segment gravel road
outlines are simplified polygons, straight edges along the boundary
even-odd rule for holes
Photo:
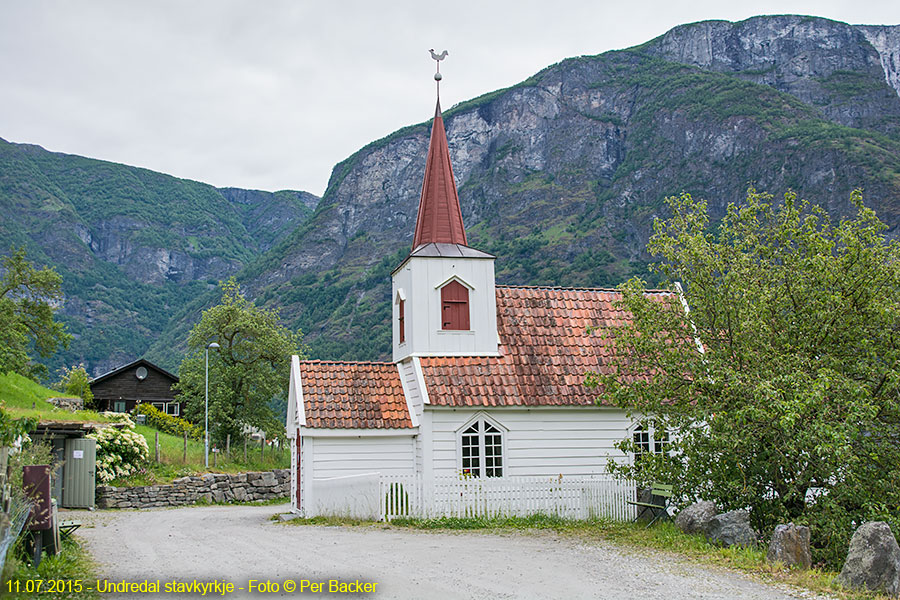
[[[643,600],[719,599],[728,600],[815,598],[813,594],[784,586],[766,585],[738,573],[698,566],[666,554],[622,548],[606,542],[588,542],[544,532],[493,534],[473,532],[439,533],[372,527],[295,526],[271,521],[269,517],[287,511],[287,506],[215,506],[133,511],[66,511],[65,519],[78,518],[86,524],[77,532],[100,564],[101,576],[112,582],[159,581],[163,592],[167,582],[213,581],[234,583],[236,590],[228,598],[297,597],[334,597],[342,594],[300,593],[300,581],[326,582],[322,591],[328,591],[328,580],[377,582],[374,593],[356,593],[354,597],[405,599],[612,599],[639,598]],[[197,598],[201,595],[178,592],[159,595],[104,593],[102,598]],[[260,594],[247,592],[249,579],[278,583],[278,592]],[[295,581],[299,587],[291,593],[283,588]]]

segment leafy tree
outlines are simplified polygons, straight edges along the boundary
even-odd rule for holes
[[[655,421],[656,430],[668,432],[670,453],[643,456],[633,465],[611,466],[617,472],[646,482],[657,480],[673,483],[684,501],[705,497],[725,508],[751,507],[751,520],[762,533],[787,520],[811,525],[815,558],[839,566],[855,524],[874,519],[892,521],[895,531],[900,530],[900,293],[900,245],[883,237],[886,226],[864,205],[859,190],[850,196],[856,215],[833,224],[823,210],[787,193],[783,204],[773,205],[771,196],[750,190],[744,204],[728,206],[727,214],[715,230],[711,230],[706,204],[685,195],[666,199],[673,217],[656,223],[647,249],[660,260],[654,267],[669,283],[683,282],[684,307],[678,293],[663,298],[643,293],[643,282],[634,279],[623,285],[622,307],[633,313],[633,323],[612,332],[619,352],[609,373],[589,375],[606,401]],[[624,451],[638,450],[630,439],[619,444]]]
[[[272,398],[286,396],[289,376],[290,355],[305,353],[301,333],[291,331],[279,323],[278,311],[257,307],[243,295],[237,282],[232,278],[221,284],[222,296],[220,304],[204,311],[200,322],[191,330],[188,340],[189,353],[181,363],[177,388],[182,398],[187,400],[186,414],[190,420],[202,426],[204,420],[205,364],[205,350],[211,342],[219,343],[220,349],[209,351],[209,419],[211,440],[223,442],[229,433],[234,439],[241,434],[245,425],[265,430],[271,438],[283,432],[283,424],[274,418],[270,405]]]
[[[15,419],[4,409],[4,405],[0,402],[0,446],[10,446],[20,442],[27,436],[29,431],[32,431],[37,424],[35,420],[29,418]]]
[[[61,370],[61,379],[55,386],[56,389],[65,393],[78,396],[83,399],[85,407],[93,407],[93,402],[94,396],[90,388],[90,378],[83,364],[70,368],[64,366]]]
[[[3,258],[1,263],[3,274],[0,280],[0,372],[15,372],[33,378],[40,370],[40,365],[30,364],[32,351],[45,358],[53,354],[59,346],[66,347],[71,337],[66,333],[64,325],[54,320],[55,312],[62,303],[61,278],[52,268],[37,269],[27,260],[24,248],[12,248],[9,256]]]

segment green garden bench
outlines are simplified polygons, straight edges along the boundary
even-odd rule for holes
[[[63,539],[68,539],[70,535],[76,531],[82,525],[81,521],[73,520],[67,520],[59,523],[59,532]]]
[[[653,483],[650,488],[651,494],[650,502],[631,501],[627,501],[627,503],[650,510],[653,516],[647,526],[648,527],[661,518],[670,518],[668,511],[670,504],[670,500],[673,495],[673,486],[657,483]],[[639,508],[637,517],[635,517],[634,522],[641,518],[643,512]]]

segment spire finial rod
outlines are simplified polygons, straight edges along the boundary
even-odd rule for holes
[[[434,76],[436,82],[438,102],[439,100],[439,90],[440,82],[442,78],[440,71],[440,61],[444,60],[448,55],[448,51],[444,50],[439,54],[435,53],[434,49],[429,49],[432,59],[436,61],[436,72]]]

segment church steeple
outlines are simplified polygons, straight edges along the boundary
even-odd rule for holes
[[[459,201],[453,173],[439,99],[437,101],[418,212],[413,244],[413,250],[424,244],[433,243],[442,243],[467,245]]]
[[[496,297],[494,278],[494,256],[468,246],[438,96],[417,217],[412,251],[392,273],[393,361],[409,366],[411,360],[418,356],[499,356]],[[432,58],[439,64],[447,55],[446,50],[439,55],[431,50]],[[439,69],[434,78],[439,83],[442,78]]]

